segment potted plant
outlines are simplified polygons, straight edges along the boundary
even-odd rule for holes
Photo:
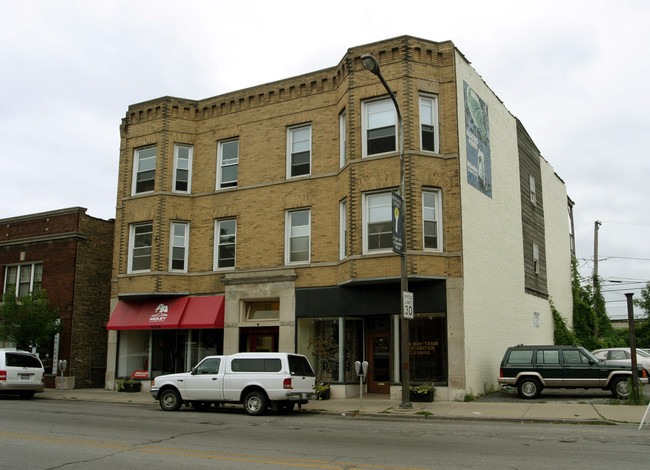
[[[319,382],[316,387],[316,393],[318,397],[319,400],[326,400],[330,398],[330,384],[328,383]]]
[[[434,399],[435,386],[431,383],[424,383],[417,385],[410,385],[409,390],[410,402],[432,402]]]
[[[116,390],[119,392],[128,392],[132,393],[136,392],[140,392],[141,388],[141,382],[135,380],[131,378],[121,378],[116,381]]]

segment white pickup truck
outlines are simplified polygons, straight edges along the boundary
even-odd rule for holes
[[[282,353],[239,353],[233,355],[211,356],[206,357],[189,372],[165,375],[154,378],[150,392],[164,411],[173,411],[178,409],[184,404],[189,404],[196,409],[204,409],[224,403],[242,403],[248,415],[263,415],[269,407],[282,413],[287,413],[293,410],[296,403],[300,405],[307,403],[309,399],[315,399],[315,375],[306,357],[298,354]]]

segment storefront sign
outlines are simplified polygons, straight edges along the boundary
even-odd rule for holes
[[[149,374],[148,371],[144,370],[136,370],[138,371],[134,371],[131,375],[131,378],[149,378]]]
[[[168,311],[169,309],[168,305],[161,303],[155,309],[153,314],[149,318],[149,322],[154,324],[163,322],[167,319],[168,315]]]

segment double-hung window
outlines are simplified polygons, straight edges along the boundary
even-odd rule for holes
[[[345,165],[347,158],[347,141],[346,118],[346,113],[344,109],[339,115],[339,143],[340,163],[340,167],[343,167]]]
[[[310,260],[310,246],[311,230],[310,209],[297,210],[287,211],[286,220],[286,240],[285,244],[286,264],[297,263],[308,263]]]
[[[169,271],[176,271],[187,272],[188,256],[189,226],[188,222],[171,222],[170,241],[170,256]]]
[[[189,193],[191,190],[191,175],[193,151],[193,146],[180,144],[175,144],[174,149],[174,163],[173,186],[173,192]]]
[[[151,268],[152,246],[152,237],[153,225],[150,221],[146,223],[134,224],[130,226],[129,251],[128,261],[129,267],[128,272],[138,272],[149,271]]]
[[[155,182],[156,162],[157,150],[155,146],[145,147],[147,148],[136,149],[134,155],[134,172],[132,192],[133,194],[137,194],[154,191]]]
[[[238,186],[238,170],[239,148],[239,143],[238,139],[233,139],[220,142],[219,141],[218,154],[217,188],[225,188]]]
[[[424,250],[432,250],[441,251],[442,244],[441,241],[442,237],[441,210],[441,200],[440,191],[431,189],[422,192],[423,216],[423,228]]]
[[[215,250],[214,269],[235,268],[236,250],[236,232],[237,226],[235,217],[229,219],[215,220]]]
[[[339,237],[340,259],[344,259],[348,256],[347,237],[347,199],[345,199],[340,202],[339,221]]]
[[[536,205],[537,200],[536,193],[536,181],[534,176],[533,175],[529,175],[529,184],[530,200],[532,204],[532,205]]]
[[[308,175],[311,173],[311,125],[303,125],[289,128],[288,127],[287,142],[287,178]]]
[[[373,193],[364,195],[364,214],[365,224],[364,253],[375,252],[388,251],[392,250],[392,217],[391,213],[392,207],[392,200],[390,191],[389,192]]]
[[[540,274],[540,262],[539,245],[533,243],[532,247],[533,255],[533,272],[536,274]]]
[[[364,156],[368,156],[396,151],[397,147],[397,114],[393,103],[391,99],[383,99],[363,103],[363,114],[364,138],[363,142],[364,146]]]
[[[419,96],[420,118],[420,130],[421,150],[439,153],[438,114],[438,101],[436,95],[427,95],[423,94]]]
[[[14,287],[17,298],[23,297],[29,293],[40,289],[42,281],[42,271],[43,267],[42,263],[25,263],[27,264],[11,265],[5,267],[5,275],[4,292]]]

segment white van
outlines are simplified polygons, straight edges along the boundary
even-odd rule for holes
[[[34,354],[25,351],[21,351],[10,349],[0,349],[0,393],[5,394],[19,395],[23,398],[31,400],[36,392],[43,392],[45,387],[44,380],[44,368],[39,358]]]

